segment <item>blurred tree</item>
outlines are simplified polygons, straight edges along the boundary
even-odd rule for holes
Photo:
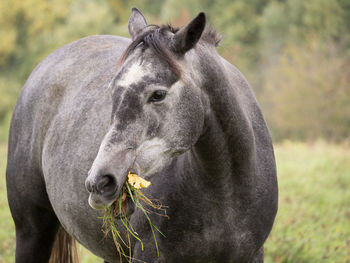
[[[113,11],[114,14],[116,14],[116,22],[120,23],[124,23],[128,21],[130,14],[130,10],[134,7],[138,8],[141,12],[150,15],[159,15],[160,12],[162,8],[164,0],[127,0],[108,0],[108,2]]]
[[[286,47],[278,62],[272,66],[266,77],[264,92],[261,96],[261,101],[264,107],[266,116],[276,140],[287,138],[301,140],[308,140],[322,137],[338,141],[342,140],[348,136],[350,129],[350,82],[350,60],[342,58],[342,53],[335,49],[332,43],[324,43],[316,38],[309,42],[307,46],[301,47],[297,47],[293,45]]]
[[[28,40],[36,37],[43,32],[52,31],[58,24],[62,23],[68,11],[68,6],[71,0],[54,0],[50,1],[42,0],[27,0],[23,1],[19,0],[2,0],[0,3],[0,10],[4,10],[0,14],[0,35],[3,37],[0,46],[0,66],[8,63],[7,67],[12,64],[15,59],[14,57],[19,49],[26,49],[28,46]]]
[[[342,28],[344,24],[344,17],[343,11],[337,0],[311,0],[307,1],[297,0],[289,0],[286,5],[289,16],[289,20],[291,33],[295,35],[296,39],[307,38],[309,34],[316,34],[322,37],[326,38],[338,36],[342,32]]]
[[[349,51],[343,43],[347,41],[350,29],[347,25],[346,16],[349,12],[342,7],[341,1],[333,0],[312,0],[308,1],[296,0],[289,0],[285,1],[271,1],[265,9],[262,15],[260,37],[260,71],[263,77],[258,94],[267,113],[267,119],[273,132],[275,139],[291,138],[298,139],[308,139],[322,136],[328,138],[339,140],[346,138],[350,130],[349,120],[345,117],[350,111],[344,100],[349,100],[350,88],[350,80],[348,76],[350,71],[349,64],[350,58]]]

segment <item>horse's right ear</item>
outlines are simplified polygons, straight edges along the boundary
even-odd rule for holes
[[[146,20],[140,11],[136,8],[132,8],[132,13],[129,19],[128,24],[128,31],[133,41],[139,33],[147,26],[147,24]]]
[[[189,50],[194,47],[200,38],[204,30],[206,21],[204,12],[201,12],[190,22],[185,26],[181,28],[178,32],[176,32],[173,38],[173,47],[175,51],[175,52],[179,53],[184,54]]]

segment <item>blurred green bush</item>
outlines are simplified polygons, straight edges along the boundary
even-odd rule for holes
[[[9,120],[17,97],[26,79],[35,66],[51,52],[65,44],[87,35],[98,34],[111,34],[127,36],[127,23],[131,7],[136,6],[146,15],[149,23],[164,23],[171,22],[177,26],[183,25],[192,17],[201,11],[206,12],[209,21],[224,37],[218,51],[245,74],[256,92],[275,140],[289,139],[308,140],[321,137],[331,140],[340,141],[349,139],[350,119],[350,76],[350,2],[346,0],[253,0],[249,1],[241,0],[195,0],[191,1],[179,0],[135,0],[131,1],[119,0],[2,0],[0,4],[0,73],[0,141],[6,140]]]

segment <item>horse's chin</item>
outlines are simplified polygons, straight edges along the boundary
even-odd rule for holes
[[[115,199],[108,202],[103,202],[93,194],[91,192],[89,196],[88,202],[90,206],[91,207],[96,210],[103,210],[113,205],[115,203],[119,208],[119,204],[120,203],[116,204],[117,200]],[[129,217],[134,213],[135,209],[135,205],[129,196],[123,202],[123,207],[125,207],[125,216],[128,217]],[[116,217],[119,219],[122,217],[119,215]]]
[[[108,202],[102,202],[100,198],[98,198],[95,194],[91,193],[90,194],[88,200],[90,207],[96,210],[102,210],[106,208],[107,207],[111,206],[115,201],[116,200],[112,200]]]

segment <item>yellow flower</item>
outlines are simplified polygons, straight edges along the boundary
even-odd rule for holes
[[[150,186],[151,184],[152,183],[142,178],[136,174],[134,174],[129,171],[128,176],[128,183],[137,189],[146,188]]]

